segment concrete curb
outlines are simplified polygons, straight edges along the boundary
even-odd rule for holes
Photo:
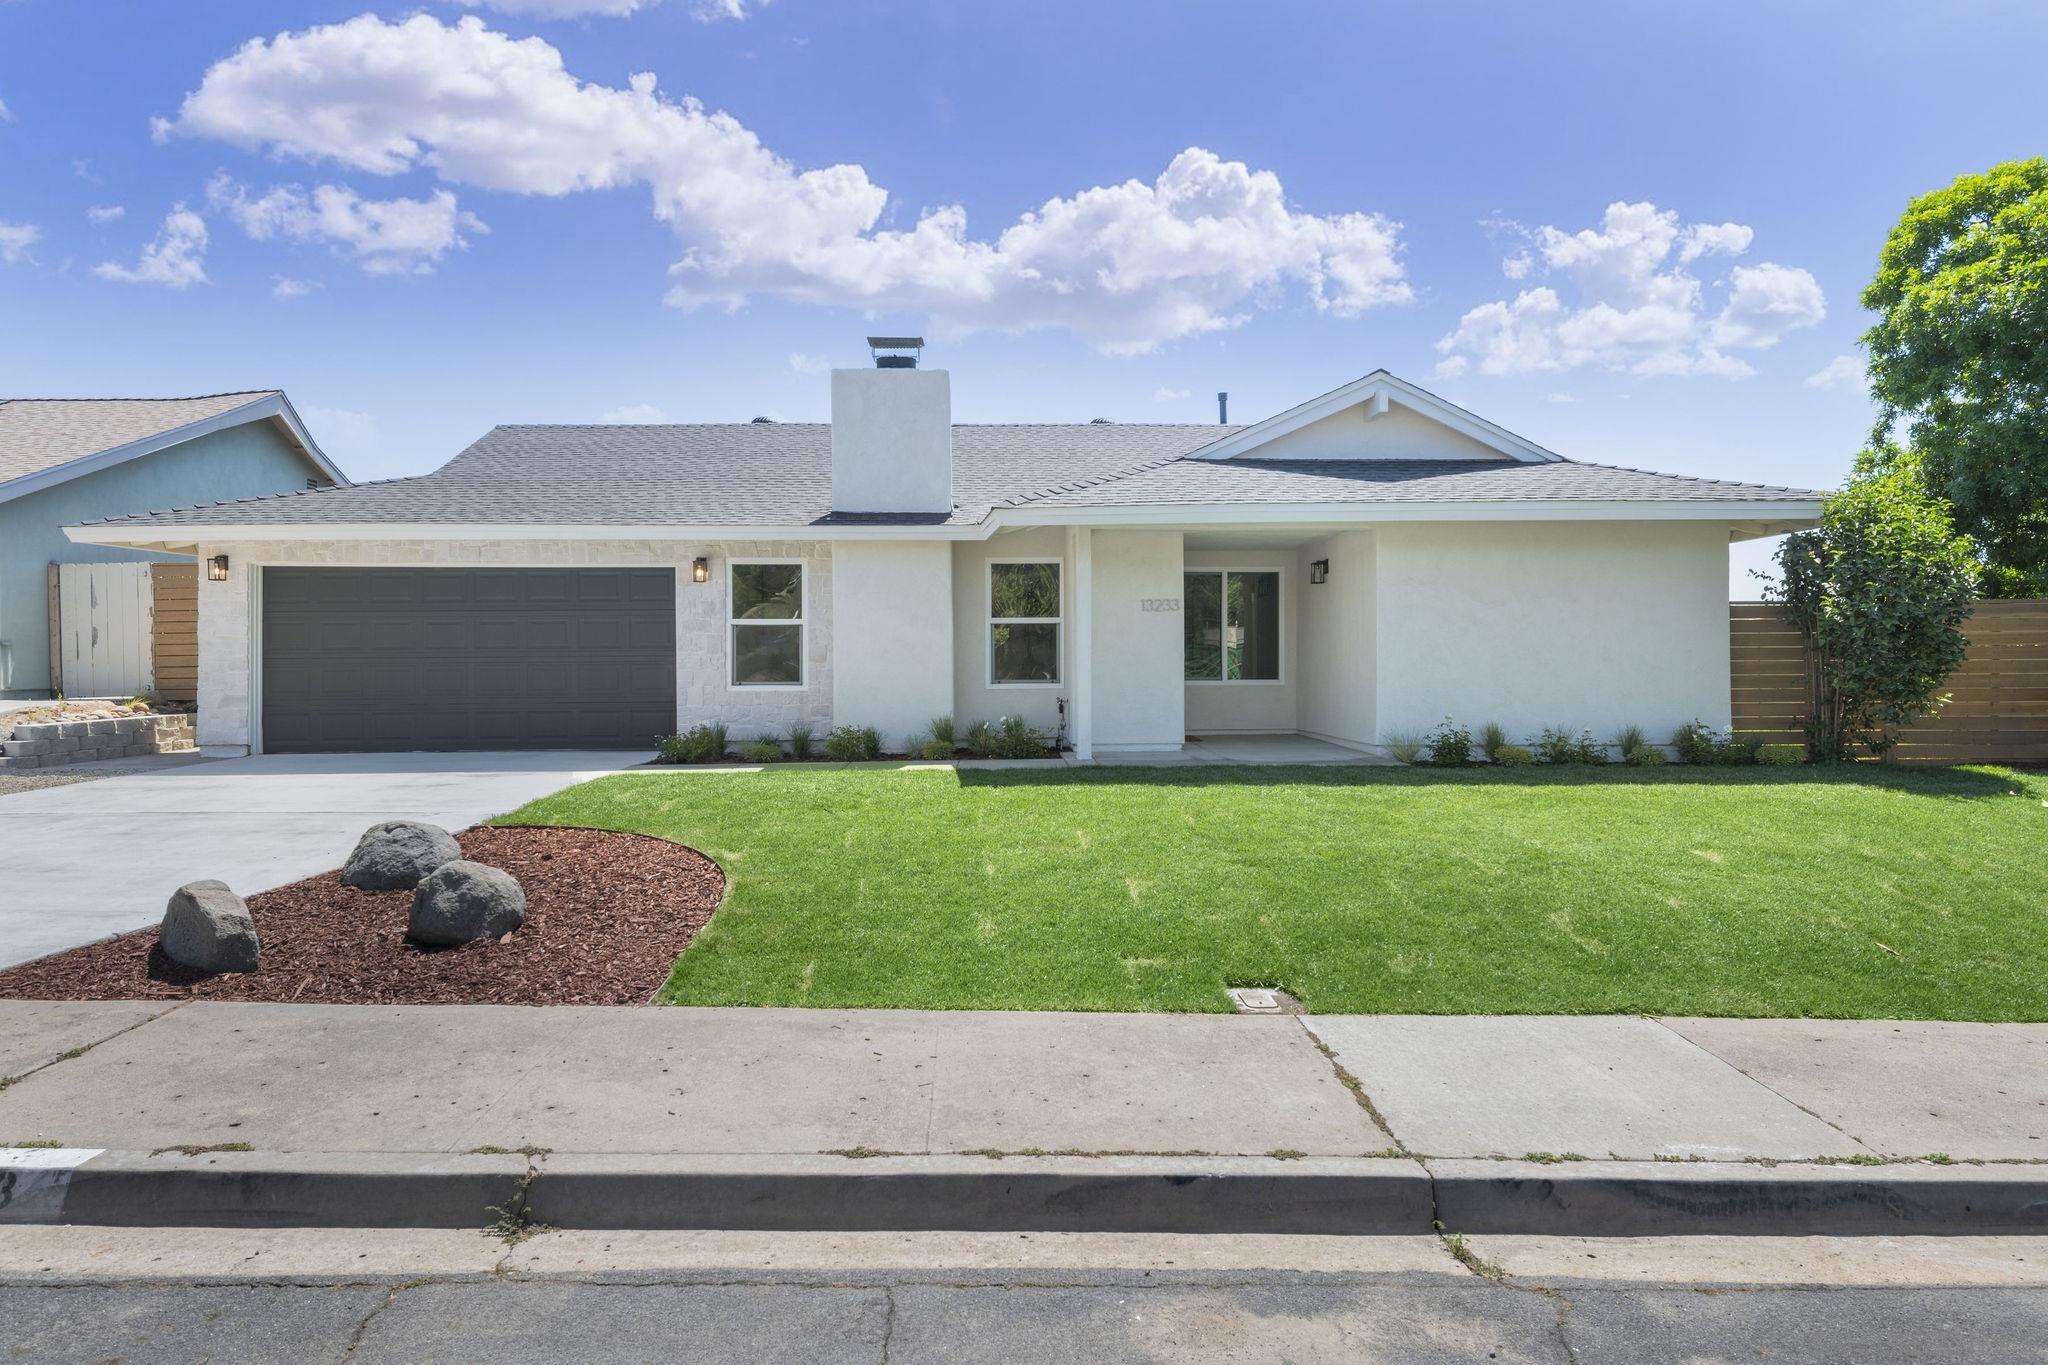
[[[1439,1219],[1446,1228],[1466,1233],[1568,1236],[1735,1235],[1985,1235],[2048,1232],[2048,1166],[1841,1166],[1642,1162],[1531,1163],[1466,1160],[1430,1160]]]
[[[160,1154],[79,1150],[74,1158],[0,1171],[0,1223],[244,1227],[483,1228],[499,1208],[554,1227],[601,1230],[1068,1232],[1287,1234],[1529,1234],[1562,1236],[1731,1235],[1978,1235],[2048,1232],[2048,1166],[1846,1167],[1688,1163],[1587,1162],[1561,1165],[1471,1160],[1228,1157],[710,1156],[555,1154],[530,1162],[518,1154],[250,1153]]]

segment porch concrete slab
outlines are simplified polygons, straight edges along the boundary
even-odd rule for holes
[[[172,891],[195,878],[217,878],[246,895],[340,866],[363,829],[377,821],[418,818],[458,830],[595,775],[642,762],[652,754],[576,751],[516,753],[266,756],[189,764],[158,771],[0,795],[0,968],[157,922]]]
[[[986,1013],[945,1016],[938,1035],[939,1078],[932,1107],[930,1151],[1056,1150],[1264,1154],[1278,1149],[1328,1156],[1384,1150],[1391,1145],[1293,1019],[1228,1016]]]
[[[70,1052],[91,1047],[177,1007],[174,1001],[101,1002],[0,1000],[0,1078],[15,1078],[47,1065]]]
[[[1307,1023],[1361,1083],[1394,1134],[1417,1154],[1441,1157],[1519,1156],[1535,1153],[1638,1160],[1664,1156],[1726,1161],[1753,1158],[1798,1159],[1865,1151],[1852,1139],[1654,1021],[1635,1017],[1313,1016]]]
[[[2048,1059],[2043,1059],[2041,1027],[1957,1022],[1675,1019],[1665,1021],[1670,1028],[1770,1089],[1840,1127],[1873,1150],[1892,1156],[1947,1155],[1980,1159],[2048,1158]]]

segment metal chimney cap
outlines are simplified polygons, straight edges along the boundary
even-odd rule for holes
[[[866,340],[872,349],[922,349],[925,344],[923,337],[869,336]]]

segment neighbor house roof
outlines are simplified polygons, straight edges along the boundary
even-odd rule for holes
[[[340,485],[347,482],[306,432],[281,390],[257,390],[178,398],[0,398],[0,501],[15,497],[230,426],[258,420],[273,420],[316,468]]]

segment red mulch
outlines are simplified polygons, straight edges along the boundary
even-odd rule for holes
[[[725,876],[714,861],[685,846],[647,836],[558,827],[476,828],[456,836],[466,858],[504,869],[520,881],[528,897],[526,922],[506,938],[430,950],[404,940],[413,892],[355,890],[330,872],[247,898],[260,941],[260,969],[253,973],[205,975],[167,959],[153,927],[0,971],[0,998],[55,999],[157,998],[353,1004],[643,1004],[664,984],[676,957],[708,920],[724,894]]]

